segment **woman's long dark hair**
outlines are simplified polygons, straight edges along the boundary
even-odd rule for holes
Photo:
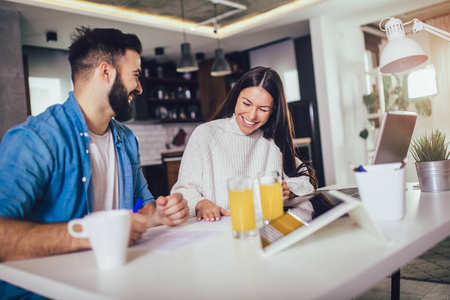
[[[302,162],[300,166],[296,168],[295,158],[296,156],[293,145],[293,128],[292,119],[286,101],[282,82],[277,72],[270,68],[258,66],[252,69],[243,75],[235,84],[225,100],[212,117],[211,120],[231,117],[233,115],[238,98],[242,90],[249,87],[260,86],[270,94],[274,101],[272,112],[267,122],[260,128],[263,132],[263,137],[267,139],[274,139],[275,143],[281,151],[283,159],[283,170],[286,175],[290,177],[308,176],[314,187],[317,188],[318,184],[315,172],[309,165],[310,162]]]

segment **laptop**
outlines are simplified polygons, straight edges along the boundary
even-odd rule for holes
[[[401,112],[392,112],[386,111],[384,114],[376,144],[374,155],[372,159],[372,164],[379,164],[401,162],[406,158],[417,118],[417,114],[414,112],[409,112],[405,111]]]
[[[373,165],[390,163],[403,162],[407,156],[417,117],[416,112],[402,111],[395,111],[397,112],[386,111],[383,116],[371,164]],[[341,192],[356,198],[359,198],[359,192],[357,187],[351,187],[337,190]]]

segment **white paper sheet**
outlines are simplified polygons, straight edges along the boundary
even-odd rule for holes
[[[196,231],[178,230],[174,228],[169,229],[154,229],[149,231],[145,233],[141,241],[135,246],[132,248],[144,248],[148,251],[163,252],[171,252],[175,250],[188,245],[213,236],[223,233],[224,231],[220,230],[214,231]]]

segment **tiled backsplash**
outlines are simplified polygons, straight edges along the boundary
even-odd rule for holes
[[[191,134],[200,123],[186,123],[164,124],[127,123],[125,125],[132,130],[139,140],[141,163],[142,166],[149,165],[161,164],[161,153],[166,152],[177,151],[184,150],[184,149]],[[175,146],[171,149],[166,148],[166,144],[171,144],[174,138],[181,128],[186,132],[185,144],[179,147]]]

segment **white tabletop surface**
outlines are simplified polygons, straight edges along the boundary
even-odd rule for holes
[[[349,299],[363,293],[384,278],[438,243],[450,234],[450,191],[437,193],[422,193],[408,184],[405,218],[401,221],[388,221],[378,222],[393,242],[386,244],[351,222],[349,217],[341,218],[290,247],[270,257],[259,256],[260,242],[258,238],[240,240],[232,238],[230,218],[212,223],[191,219],[185,224],[172,228],[164,226],[149,230],[141,243],[128,249],[128,263],[120,268],[108,271],[97,271],[92,250],[43,258],[0,263],[0,278],[46,296],[58,299],[296,299]]]

